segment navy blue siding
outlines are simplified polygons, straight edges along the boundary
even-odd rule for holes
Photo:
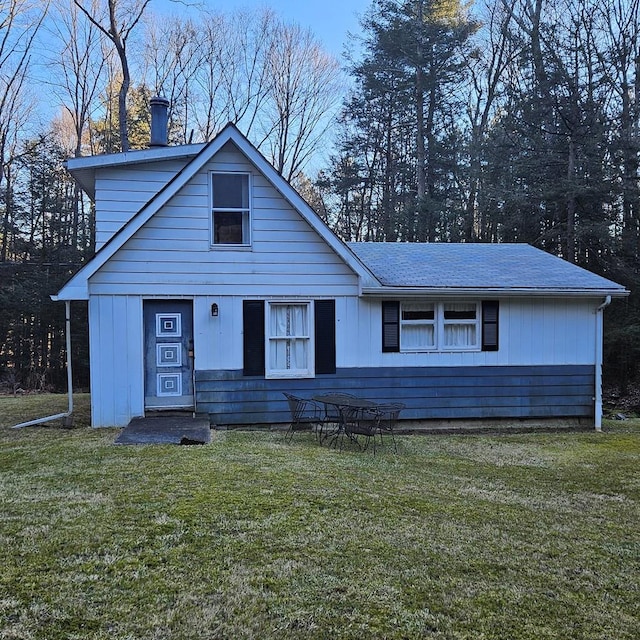
[[[444,419],[589,417],[594,415],[594,367],[587,365],[564,365],[560,366],[528,366],[401,368],[358,368],[338,369],[334,375],[319,375],[312,379],[267,380],[263,377],[246,377],[239,371],[196,371],[196,400],[198,412],[209,413],[213,422],[220,425],[263,424],[286,422],[290,416],[282,391],[307,397],[337,390],[351,393],[380,402],[403,402],[407,407],[400,416],[406,419]]]

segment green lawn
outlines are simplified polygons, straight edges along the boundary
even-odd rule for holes
[[[640,636],[640,420],[604,424],[606,432],[399,437],[397,456],[390,446],[378,452],[336,451],[319,446],[308,434],[298,434],[286,445],[282,434],[244,431],[214,432],[210,446],[112,446],[117,430],[92,430],[84,427],[87,397],[79,397],[80,427],[71,431],[49,426],[10,430],[6,426],[33,415],[32,398],[0,398],[0,638],[77,639],[334,639],[567,639],[637,640]]]

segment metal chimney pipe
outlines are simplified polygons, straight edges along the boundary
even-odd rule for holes
[[[149,147],[162,147],[168,145],[168,113],[169,101],[163,97],[157,96],[150,99],[151,124],[150,141]]]

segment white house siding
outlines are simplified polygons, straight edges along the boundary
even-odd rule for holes
[[[492,352],[450,353],[381,353],[380,302],[359,301],[356,297],[333,297],[336,301],[336,364],[339,369],[393,367],[501,366],[591,364],[595,363],[595,314],[589,312],[595,305],[584,301],[563,301],[541,300],[536,303],[522,300],[502,301],[500,307],[500,350]],[[194,297],[194,326],[195,366],[197,370],[242,370],[242,303],[246,295],[207,295]],[[140,361],[142,352],[142,302],[139,296],[97,296],[91,303],[105,308],[105,314],[97,322],[108,359],[114,344],[120,352],[123,321],[138,330],[126,332],[129,344],[128,356],[142,372]],[[211,306],[215,302],[218,306],[219,316],[211,317]],[[114,329],[113,344],[109,343],[109,330]],[[300,299],[313,299],[313,296],[299,296]],[[102,351],[94,357],[102,358]],[[131,370],[132,362],[125,365]]]
[[[98,169],[95,185],[96,221],[96,249],[100,249],[120,228],[170,180],[184,167],[187,161],[181,159],[148,163],[127,167]]]
[[[352,367],[477,366],[595,364],[596,320],[595,310],[602,300],[568,299],[534,299],[513,298],[500,300],[499,336],[499,351],[404,353],[382,353],[381,305],[379,300],[368,300],[346,299],[342,305],[337,305],[336,310],[341,309],[342,330],[338,330],[338,367]]]
[[[125,426],[133,416],[144,415],[143,373],[142,299],[138,296],[92,296],[89,301],[90,352],[91,372],[92,424],[98,427]]]
[[[107,262],[90,280],[90,294],[195,295],[222,295],[263,296],[267,290],[271,296],[327,296],[358,295],[358,278],[264,177],[252,168],[251,164],[231,146],[227,146],[174,197]],[[219,170],[252,172],[252,244],[251,248],[210,247],[209,170]],[[123,201],[130,197],[127,180],[120,192],[113,188],[114,199],[118,193]]]
[[[380,302],[360,301],[355,297],[330,297],[336,300],[336,363],[338,368],[387,367],[507,366],[538,365],[595,364],[595,313],[581,313],[581,309],[593,310],[594,304],[583,301],[569,302],[546,300],[538,303],[522,300],[502,301],[500,309],[500,349],[495,352],[447,353],[381,353],[381,338]],[[245,295],[207,295],[194,297],[194,323],[195,369],[200,370],[239,370],[243,368],[242,337],[242,305]],[[127,314],[119,319],[129,326],[141,326],[142,301],[138,296],[98,296],[97,301],[110,301],[105,312],[109,325],[117,326],[118,320],[110,310],[114,305],[128,301]],[[218,304],[219,314],[216,318],[211,316],[212,303]],[[264,290],[255,297],[277,300],[277,296],[264,296]],[[311,296],[295,296],[299,299],[315,299]],[[141,346],[137,346],[133,353],[140,353]],[[168,292],[161,297],[171,297]]]
[[[242,369],[243,364],[242,343],[242,328],[243,324],[242,309],[242,297],[201,296],[194,300],[194,325],[195,369]],[[212,317],[210,309],[213,302],[219,305],[219,313],[218,317]]]

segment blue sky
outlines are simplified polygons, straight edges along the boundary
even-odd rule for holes
[[[296,23],[305,28],[309,27],[319,40],[329,52],[340,58],[343,52],[344,46],[349,40],[349,33],[360,33],[359,19],[370,7],[372,0],[203,0],[203,4],[226,11],[241,8],[261,8],[268,7],[289,22]],[[151,7],[154,11],[159,8],[157,4],[151,3]],[[182,5],[176,4],[168,10],[173,11]]]

